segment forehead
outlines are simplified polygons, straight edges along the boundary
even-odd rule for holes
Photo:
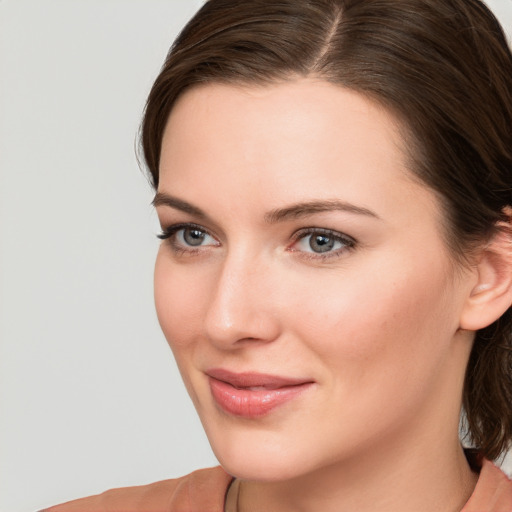
[[[190,89],[179,99],[170,115],[163,138],[160,171],[161,187],[183,188],[203,180],[216,184],[227,193],[237,185],[249,187],[255,193],[265,187],[263,194],[268,197],[268,184],[274,184],[274,191],[287,192],[290,200],[302,200],[303,194],[328,195],[334,191],[338,194],[348,195],[357,187],[360,201],[365,201],[364,192],[380,187],[381,196],[388,187],[391,196],[404,193],[388,185],[411,181],[398,121],[386,109],[355,92],[320,80],[302,79],[267,86],[236,86],[220,84],[210,84]]]
[[[374,126],[386,135],[387,143],[393,138],[397,138],[401,127],[396,117],[378,103],[352,90],[319,79],[309,78],[302,78],[263,85],[237,85],[213,83],[192,87],[179,97],[170,114],[164,136],[176,125],[180,132],[201,129],[196,123],[198,119],[209,123],[229,121],[247,128],[251,125],[255,134],[270,133],[274,129],[279,131],[282,139],[287,133],[299,135],[309,133],[310,137],[325,136],[327,132],[334,132],[344,129],[346,124],[351,123],[354,129],[366,122],[366,130]],[[315,132],[300,129],[314,125]],[[224,123],[224,128],[230,127]]]
[[[232,146],[235,151],[256,159],[258,155],[268,163],[277,152],[291,156],[305,155],[309,148],[314,149],[322,142],[324,146],[335,145],[330,149],[348,156],[350,147],[353,153],[366,146],[372,145],[375,149],[382,148],[382,153],[392,148],[399,159],[403,156],[400,147],[402,143],[399,133],[399,124],[393,115],[376,103],[353,91],[320,80],[300,79],[264,86],[236,86],[220,84],[210,84],[193,88],[180,97],[171,112],[163,138],[162,158],[176,157],[180,154],[178,146],[185,148],[184,143],[194,142],[197,147],[219,147],[220,152]],[[263,153],[262,148],[273,151]],[[167,151],[171,145],[173,152]]]

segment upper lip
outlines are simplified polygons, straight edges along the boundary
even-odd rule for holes
[[[285,387],[301,385],[314,382],[310,379],[286,377],[268,374],[252,372],[233,372],[229,370],[220,368],[214,368],[205,372],[208,376],[214,379],[225,382],[237,388],[248,388],[259,387],[267,389],[277,389]]]

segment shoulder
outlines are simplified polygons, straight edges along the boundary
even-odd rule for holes
[[[40,512],[198,512],[206,510],[210,512],[223,512],[225,495],[232,479],[221,467],[199,470],[180,478],[161,481],[147,485],[114,489],[105,492],[101,494],[76,500],[52,507]]]
[[[490,461],[483,459],[481,463],[480,475],[473,494],[461,512],[512,512],[512,481],[509,477]]]

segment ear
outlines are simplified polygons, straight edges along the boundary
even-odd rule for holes
[[[466,301],[460,319],[460,328],[467,330],[474,331],[487,327],[503,315],[512,303],[512,225],[511,220],[512,208],[508,207],[503,210],[508,218],[507,222],[501,221],[496,224],[496,232],[489,243],[482,248],[475,270],[478,279]]]

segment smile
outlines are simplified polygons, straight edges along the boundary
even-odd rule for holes
[[[293,379],[277,376],[253,373],[235,373],[221,369],[215,369],[207,372],[212,396],[218,406],[225,412],[232,415],[245,418],[255,418],[263,416],[297,397],[313,385],[313,380]]]

